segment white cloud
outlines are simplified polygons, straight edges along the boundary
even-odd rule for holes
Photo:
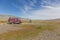
[[[29,14],[29,18],[34,19],[53,19],[60,18],[60,4],[59,2],[58,4],[59,0],[54,0],[52,3],[52,0],[42,0],[41,5],[42,9],[36,10],[31,11],[30,13],[32,13],[31,17]],[[45,5],[44,6],[44,4],[45,4]]]
[[[30,18],[38,19],[51,19],[60,18],[60,7],[55,7],[49,6],[45,6],[45,9],[36,10],[31,12],[33,16]],[[34,18],[34,17],[35,17],[36,18]]]
[[[35,0],[31,0],[30,2],[30,6],[36,6],[34,5],[38,2]]]
[[[30,1],[32,3],[29,4],[30,6],[26,5],[25,3],[24,8],[23,10],[22,8],[23,14],[24,15],[28,15],[26,14],[29,14],[29,15],[27,16],[26,17],[26,18],[35,19],[53,19],[60,18],[60,5],[59,0],[54,0],[52,3],[52,0],[42,0],[41,5],[42,9],[36,10],[31,11],[28,13],[27,12],[31,9],[33,9],[31,6],[34,6],[36,2],[36,0]],[[45,5],[44,6],[44,4],[45,4]],[[32,13],[30,14],[29,13]]]

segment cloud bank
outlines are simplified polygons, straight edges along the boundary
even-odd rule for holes
[[[60,18],[60,0],[26,0],[28,1],[24,0],[23,1],[22,5],[23,4],[22,12],[22,16],[20,17],[24,17],[32,19],[44,19],[42,20],[49,19],[53,19]],[[19,0],[19,1],[20,1],[21,0]]]
[[[41,7],[40,9],[31,11],[32,15],[33,16],[28,16],[31,17],[33,19],[44,19],[42,20],[49,19],[53,19],[60,18],[60,5],[59,0],[53,0],[55,1],[49,0],[42,0],[41,5],[42,9]]]

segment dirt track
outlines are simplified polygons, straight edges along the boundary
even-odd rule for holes
[[[12,24],[0,23],[0,34],[7,32],[11,30],[11,31],[16,30],[20,30],[24,28],[16,27],[19,25],[20,27],[20,24]],[[27,24],[27,25],[32,23],[22,23],[22,25]]]
[[[19,30],[24,28],[14,27],[10,26],[12,25],[6,24],[0,24],[0,34],[7,32],[11,30],[11,31],[15,30]]]

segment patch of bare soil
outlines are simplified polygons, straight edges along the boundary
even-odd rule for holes
[[[55,32],[47,31],[49,30],[42,32],[43,33],[39,33],[36,37],[29,38],[25,40],[60,40],[60,36],[58,36]]]
[[[55,32],[47,31],[49,30],[42,32],[44,33],[37,34],[39,35],[32,39],[33,40],[60,40],[60,36],[58,36]]]
[[[14,27],[10,26],[12,25],[4,24],[0,24],[0,34],[10,31],[17,30],[23,29],[24,28]]]

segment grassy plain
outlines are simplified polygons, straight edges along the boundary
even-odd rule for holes
[[[42,39],[42,40],[54,40],[55,38],[54,38],[54,34],[56,34],[56,36],[57,37],[56,40],[58,40],[59,35],[60,36],[60,22],[59,21],[41,21],[41,20],[38,20],[38,21],[37,20],[32,20],[32,23],[27,22],[26,21],[21,24],[2,24],[2,26],[6,25],[8,27],[9,26],[9,27],[18,27],[18,28],[23,28],[18,30],[8,30],[9,31],[1,34],[0,34],[0,40],[41,40]],[[1,23],[7,23],[7,21],[1,21]],[[42,36],[45,36],[45,37],[42,37]],[[51,39],[48,39],[48,37]],[[45,37],[47,37],[47,39]],[[49,34],[47,35],[47,34]],[[50,36],[51,35],[51,37]],[[2,30],[3,30],[3,29]],[[46,33],[47,32],[47,33]],[[46,36],[45,35],[46,35]],[[48,35],[49,35],[49,36]],[[48,36],[48,37],[47,36]],[[53,37],[52,36],[53,36]],[[42,38],[41,37],[42,37]],[[52,37],[52,38],[51,38]]]

